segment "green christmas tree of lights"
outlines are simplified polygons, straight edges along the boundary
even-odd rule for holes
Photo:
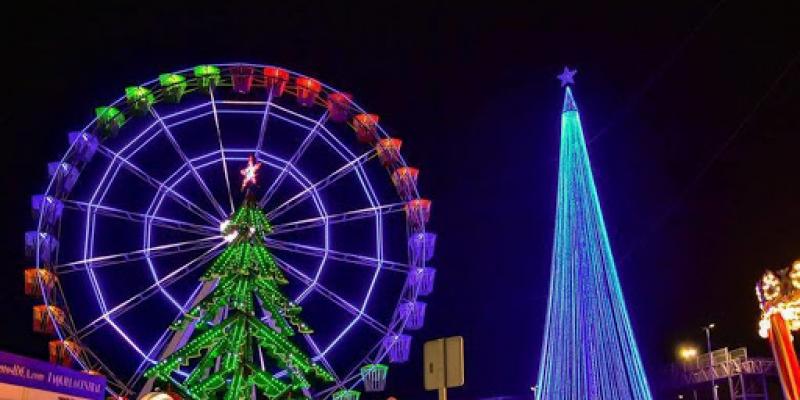
[[[310,386],[309,378],[330,382],[334,380],[332,374],[316,363],[289,339],[296,333],[312,333],[311,329],[300,317],[301,307],[293,303],[281,292],[280,287],[288,282],[264,244],[263,237],[272,231],[270,224],[251,191],[251,186],[256,183],[256,173],[260,165],[251,156],[247,167],[241,171],[244,178],[242,190],[246,191],[245,200],[240,208],[236,210],[223,230],[231,244],[220,254],[200,279],[206,281],[218,280],[216,288],[171,327],[176,330],[182,330],[192,324],[196,327],[191,338],[187,343],[146,371],[145,376],[167,382],[185,396],[197,400],[216,398],[228,400],[251,399],[254,386],[270,399],[286,398],[303,395]],[[286,371],[286,378],[278,378],[254,364],[254,356],[259,348],[274,362],[273,366]],[[172,375],[180,368],[192,365],[192,369],[181,383]],[[262,321],[256,314],[256,303],[269,313],[269,324]]]

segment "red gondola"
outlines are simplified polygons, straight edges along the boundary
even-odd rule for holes
[[[347,119],[350,109],[350,103],[352,100],[352,95],[348,93],[340,92],[332,93],[328,96],[327,107],[330,119],[336,122],[342,122]]]
[[[300,105],[308,107],[313,105],[316,99],[321,91],[322,87],[320,82],[312,78],[306,77],[298,77],[296,80],[297,100]]]
[[[376,135],[377,125],[379,121],[379,116],[376,114],[366,114],[362,113],[354,116],[353,121],[353,126],[358,140],[363,143],[374,143],[376,140]]]
[[[264,67],[263,70],[264,82],[266,89],[272,93],[272,96],[277,97],[281,96],[284,92],[289,78],[289,73],[285,70],[274,67]]]
[[[254,68],[249,66],[235,66],[230,68],[230,73],[232,81],[232,86],[234,91],[243,94],[245,94],[249,92],[252,86],[254,78]]]

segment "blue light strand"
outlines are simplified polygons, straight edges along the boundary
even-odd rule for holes
[[[561,142],[554,242],[551,264],[550,290],[536,395],[536,400],[587,399],[653,400],[633,333],[616,269],[594,181],[579,114],[570,87],[566,87],[561,130]]]

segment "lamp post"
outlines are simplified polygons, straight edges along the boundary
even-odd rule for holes
[[[699,352],[696,346],[690,345],[681,345],[678,350],[678,354],[680,358],[684,364],[684,370],[686,370],[687,364],[692,361],[697,359]],[[693,400],[697,400],[697,392],[696,388],[692,388]],[[683,394],[678,397],[683,399]]]
[[[705,331],[707,346],[707,351],[709,355],[709,364],[712,364],[712,359],[711,355],[712,351],[710,338],[711,330],[715,327],[715,323],[711,323],[700,328]],[[713,377],[711,381],[713,398],[715,400],[719,400],[717,386]]]

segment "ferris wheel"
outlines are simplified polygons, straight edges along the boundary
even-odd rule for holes
[[[112,397],[134,397],[152,387],[144,372],[186,342],[191,332],[174,329],[174,323],[212,291],[215,283],[198,281],[205,268],[228,244],[225,227],[237,204],[244,199],[239,186],[251,156],[260,163],[256,201],[273,226],[264,242],[290,282],[286,294],[303,307],[304,318],[316,331],[298,339],[314,359],[333,374],[333,382],[314,390],[313,397],[351,399],[361,390],[382,391],[390,364],[408,361],[411,343],[409,332],[422,328],[427,304],[419,297],[431,294],[436,270],[429,265],[437,236],[426,230],[432,204],[417,191],[418,169],[408,166],[400,153],[402,141],[389,136],[379,123],[378,115],[368,113],[347,94],[309,77],[274,66],[239,63],[207,65],[160,75],[157,79],[126,88],[123,96],[108,105],[95,108],[95,116],[82,130],[68,133],[68,147],[60,159],[47,165],[49,179],[44,192],[31,197],[35,228],[25,233],[25,248],[33,265],[25,270],[25,293],[37,300],[33,308],[33,331],[54,336],[49,345],[50,361],[106,376]],[[262,355],[261,368],[277,376],[286,372],[264,364]]]

